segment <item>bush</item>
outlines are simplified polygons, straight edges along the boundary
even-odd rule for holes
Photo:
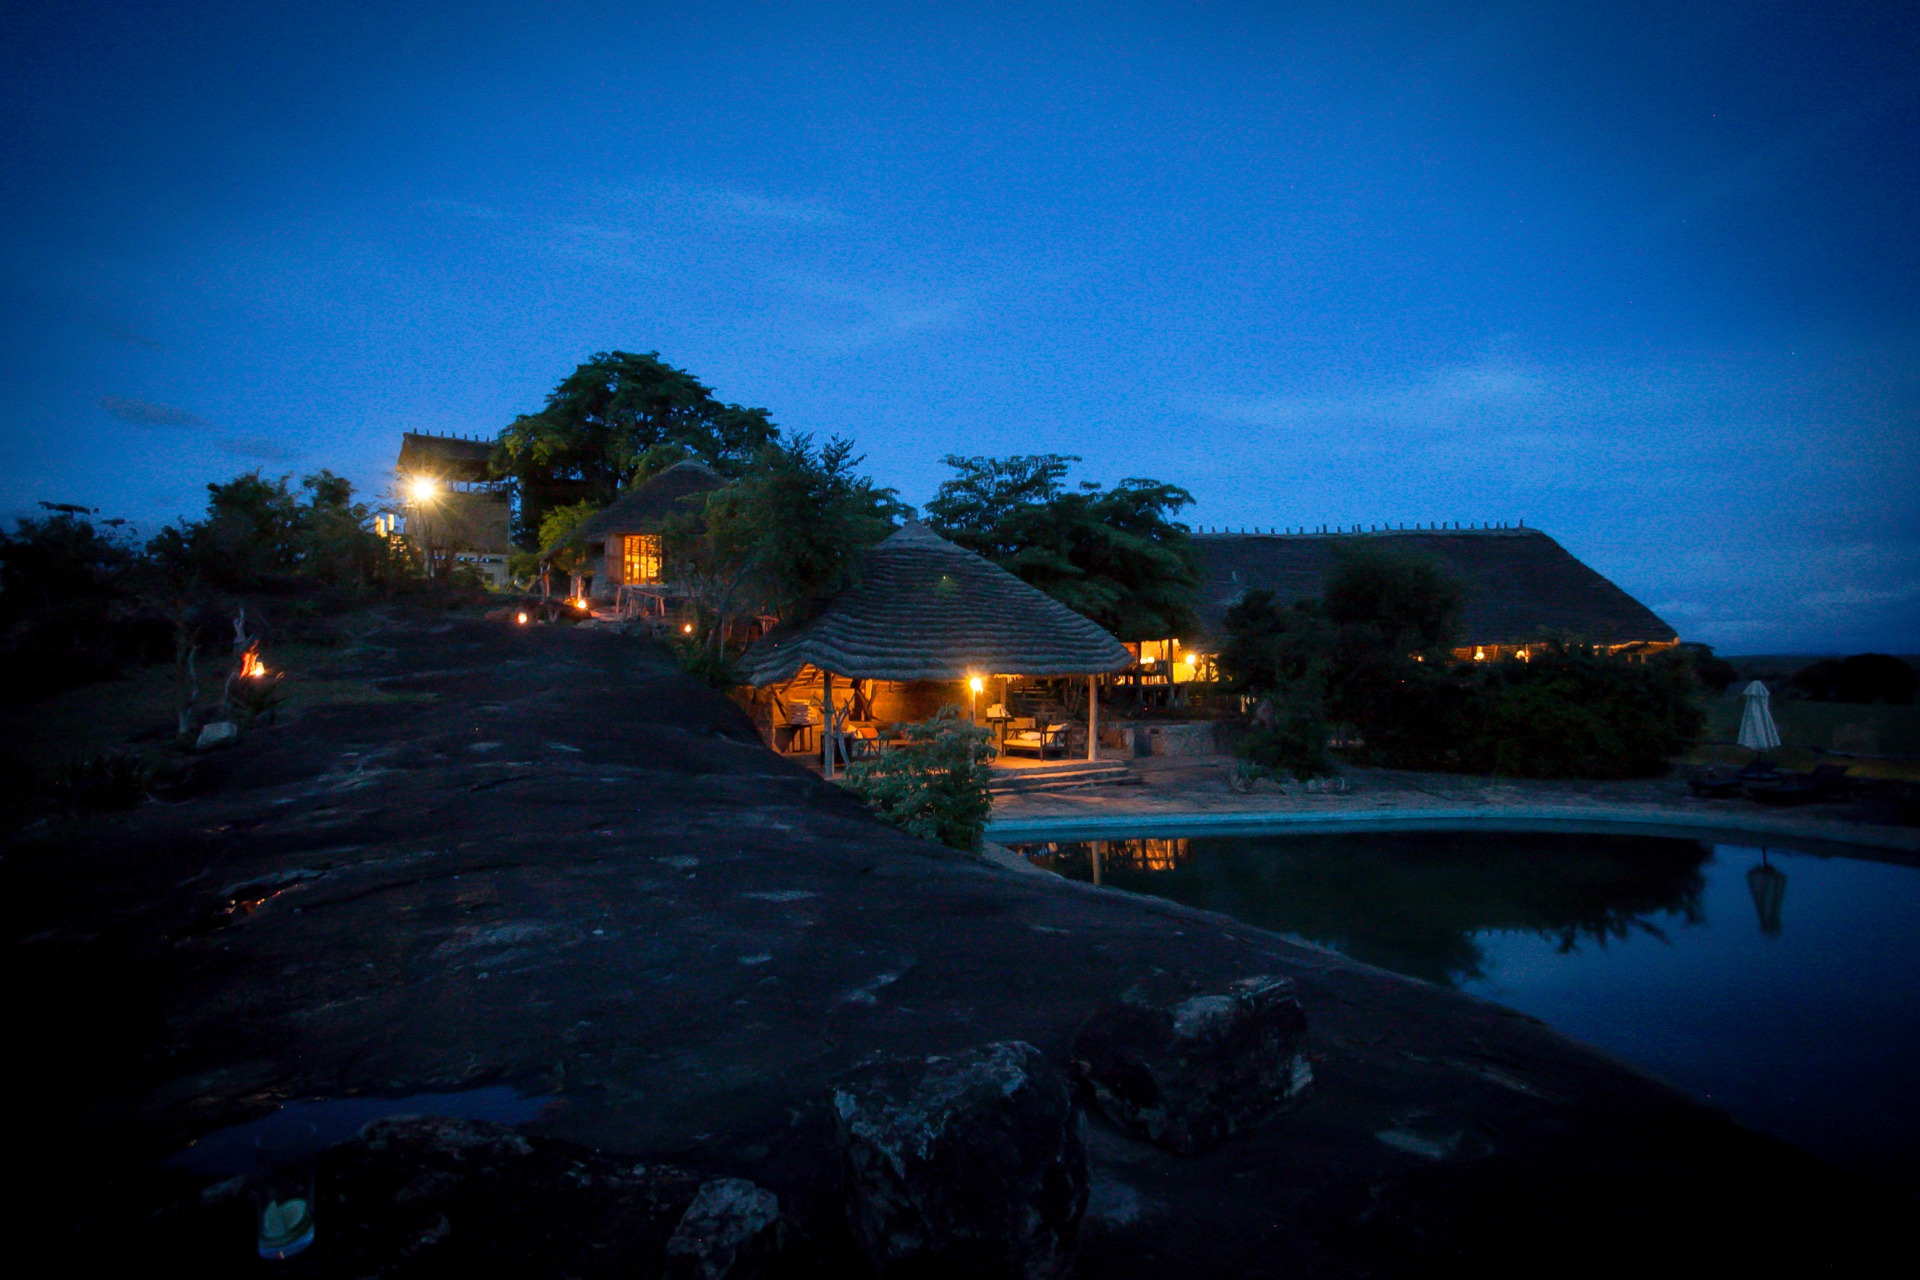
[[[53,796],[70,815],[76,815],[130,809],[147,800],[152,778],[152,770],[137,753],[118,749],[70,759],[57,768],[51,789]]]
[[[1791,677],[1791,687],[1812,700],[1859,704],[1882,702],[1897,705],[1910,705],[1920,679],[1908,663],[1893,655],[1865,653],[1850,656],[1843,660],[1822,659],[1802,668]]]
[[[1471,706],[1462,762],[1470,769],[1514,776],[1618,778],[1652,776],[1666,772],[1669,759],[1699,735],[1705,717],[1694,695],[1692,669],[1684,659],[1636,663],[1576,647],[1536,654],[1531,662],[1505,661],[1483,668]]]
[[[906,743],[872,760],[851,765],[846,774],[846,786],[883,820],[914,835],[969,852],[978,851],[992,806],[989,763],[995,754],[987,731],[963,719],[957,706],[948,705],[924,723],[902,725]]]
[[[1691,659],[1694,676],[1706,690],[1716,695],[1721,694],[1738,679],[1738,672],[1731,662],[1714,654],[1712,646],[1695,643],[1683,643],[1679,649]]]

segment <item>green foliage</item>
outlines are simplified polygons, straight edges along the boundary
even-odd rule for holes
[[[1791,687],[1810,700],[1858,704],[1885,703],[1904,706],[1912,703],[1920,679],[1908,663],[1893,655],[1865,653],[1849,656],[1843,660],[1821,659],[1801,669],[1791,677]]]
[[[56,770],[51,789],[54,800],[70,815],[76,815],[130,809],[147,800],[153,771],[136,752],[120,750],[102,752],[66,760]]]
[[[624,487],[642,481],[683,459],[696,457],[723,474],[739,474],[756,452],[777,439],[779,434],[765,410],[721,403],[699,379],[660,360],[657,353],[637,354],[617,351],[596,354],[559,384],[539,412],[518,418],[502,432],[494,463],[497,473],[512,479],[519,497],[522,538],[533,539],[552,508],[584,501],[598,508],[608,505]]]
[[[995,754],[988,731],[965,720],[957,706],[948,705],[924,722],[901,725],[906,744],[885,752],[878,759],[856,763],[846,772],[846,785],[881,819],[914,835],[966,851],[978,851],[991,810],[990,762]]]
[[[1312,601],[1281,607],[1271,591],[1253,591],[1226,613],[1228,638],[1216,660],[1219,671],[1229,688],[1253,703],[1252,725],[1236,746],[1254,776],[1286,773],[1301,779],[1332,773],[1332,762],[1328,752],[1327,679],[1333,640],[1333,627]]]
[[[1712,646],[1696,643],[1683,643],[1679,648],[1689,659],[1695,677],[1705,690],[1714,694],[1721,694],[1738,679],[1738,672],[1732,663],[1715,655]]]
[[[1463,761],[1468,768],[1511,776],[1621,778],[1658,775],[1701,731],[1705,717],[1695,697],[1692,672],[1684,659],[1635,662],[1580,647],[1550,647],[1527,662],[1507,661],[1481,666]]]
[[[853,583],[862,550],[887,536],[904,510],[889,490],[857,473],[863,459],[853,454],[851,443],[834,437],[816,449],[810,435],[799,435],[789,441],[770,443],[758,449],[742,474],[664,522],[664,556],[677,589],[695,604],[703,619],[702,638],[711,655],[704,666],[715,671],[740,620],[773,615],[788,623],[801,621],[815,605]]]
[[[1126,640],[1159,639],[1189,633],[1196,622],[1197,571],[1187,528],[1172,518],[1193,499],[1184,489],[1148,479],[1128,478],[1108,489],[1088,481],[1071,490],[1063,484],[1073,456],[1048,454],[999,458],[948,456],[943,461],[956,472],[928,504],[928,524],[944,536],[998,564]]]
[[[579,569],[585,562],[584,551],[578,546],[566,546],[574,532],[601,509],[589,500],[549,509],[540,521],[538,533],[539,551],[544,552],[556,552],[549,560],[556,572],[570,575]]]
[[[370,510],[353,502],[350,482],[323,470],[302,480],[305,501],[289,487],[289,476],[270,480],[255,471],[209,486],[207,517],[166,527],[149,542],[147,550],[159,573],[182,590],[194,583],[232,594],[279,588],[297,579],[356,590],[393,585],[418,571],[404,543],[373,532]]]
[[[130,625],[140,557],[124,535],[125,521],[91,521],[89,510],[66,504],[42,504],[52,515],[19,519],[12,534],[0,532],[0,655],[15,672],[32,673],[26,684],[44,692],[108,674],[124,663],[155,657],[165,651],[165,629]],[[6,696],[23,687],[17,680]]]
[[[1342,554],[1327,582],[1325,598],[1282,608],[1268,592],[1251,593],[1226,616],[1228,638],[1217,661],[1222,674],[1255,708],[1240,751],[1256,768],[1304,775],[1326,769],[1327,722],[1350,724],[1364,743],[1358,758],[1386,767],[1502,773],[1515,776],[1616,778],[1656,774],[1701,731],[1692,658],[1676,654],[1641,662],[1578,646],[1537,644],[1531,660],[1456,665],[1446,656],[1456,637],[1463,594],[1433,563],[1364,549]]]
[[[1402,552],[1383,545],[1335,543],[1335,562],[1323,585],[1322,610],[1342,630],[1342,648],[1358,643],[1395,657],[1444,654],[1455,642],[1465,601],[1465,588],[1433,557]]]

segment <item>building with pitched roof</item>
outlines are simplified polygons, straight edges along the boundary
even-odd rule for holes
[[[858,581],[805,624],[761,639],[744,654],[738,669],[747,685],[773,692],[760,708],[800,701],[830,709],[837,718],[880,722],[923,719],[943,705],[977,706],[989,680],[1004,677],[1095,677],[1129,667],[1133,655],[1105,629],[987,560],[911,522],[864,554]],[[1089,697],[1089,759],[1094,758],[1096,699]]]
[[[1614,652],[1645,653],[1674,647],[1680,639],[1674,629],[1640,602],[1536,528],[1499,526],[1461,529],[1381,529],[1305,533],[1202,533],[1194,536],[1201,570],[1200,610],[1204,634],[1192,642],[1199,647],[1216,646],[1225,635],[1224,614],[1253,590],[1270,590],[1282,603],[1318,598],[1339,546],[1371,544],[1430,556],[1467,589],[1458,657],[1467,660],[1512,656],[1543,640],[1557,639],[1595,645]]]
[[[662,536],[668,517],[696,510],[704,496],[724,484],[723,478],[699,460],[684,460],[621,494],[614,502],[579,525],[561,545],[582,547],[587,562],[582,576],[592,578],[586,592],[597,602],[612,603],[622,596],[622,589],[648,589],[661,600],[669,578]]]

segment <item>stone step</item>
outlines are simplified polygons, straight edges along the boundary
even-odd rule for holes
[[[993,794],[1013,794],[1124,782],[1131,778],[1131,772],[1124,763],[1112,761],[1092,762],[1059,763],[1020,769],[995,770],[989,788]]]

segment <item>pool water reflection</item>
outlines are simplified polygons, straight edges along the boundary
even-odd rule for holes
[[[1455,830],[1111,841],[1014,846],[1042,867],[1120,888],[1156,894],[1340,950],[1357,959],[1494,999],[1633,1062],[1761,1128],[1839,1164],[1920,1192],[1920,964],[1920,867],[1641,834]]]

